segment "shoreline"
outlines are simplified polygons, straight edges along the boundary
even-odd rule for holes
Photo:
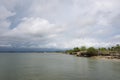
[[[96,59],[107,60],[115,61],[119,61],[120,63],[120,59],[114,58],[109,58],[113,56],[94,56],[90,58]]]

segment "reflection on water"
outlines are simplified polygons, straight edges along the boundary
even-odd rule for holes
[[[0,54],[0,80],[119,80],[120,78],[120,62],[104,60],[97,60],[88,58],[84,58],[76,57],[70,55],[55,53],[28,53],[30,54],[24,53],[7,53],[3,54]]]

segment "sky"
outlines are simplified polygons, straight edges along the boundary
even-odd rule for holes
[[[83,46],[92,47],[90,46],[99,47],[108,47],[116,44],[120,44],[120,4],[119,6],[120,0],[0,0],[0,47],[9,48],[53,48],[64,49]]]

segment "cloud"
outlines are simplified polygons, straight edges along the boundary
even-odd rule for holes
[[[11,16],[15,15],[15,13],[10,11],[11,10],[8,10],[5,6],[1,5],[0,6],[0,14],[1,12],[0,17],[0,33],[1,35],[6,32],[7,32],[11,23],[7,18]]]
[[[120,25],[120,13],[119,8],[120,10],[119,0],[71,0],[67,1],[63,0],[25,0],[27,1],[21,0],[11,0],[9,3],[8,0],[0,0],[0,14],[1,12],[0,19],[0,45],[12,45],[9,47],[34,47],[39,48],[37,47],[44,48],[49,48],[47,47],[56,48],[72,48],[72,47],[85,45],[86,46],[97,46],[95,47],[103,46],[105,47],[120,43],[119,35],[120,33],[120,29],[119,31]]]
[[[51,41],[51,42],[56,38],[61,35],[59,34],[65,30],[64,26],[60,25],[52,24],[47,21],[47,20],[37,17],[38,18],[32,18],[34,17],[29,18],[25,17],[27,18],[23,18],[21,22],[18,26],[2,35],[3,36],[8,38],[7,41],[8,39],[9,43],[11,43],[15,45],[15,46],[20,45],[24,45],[22,46],[26,45],[26,42],[28,46],[29,44],[29,47],[36,45],[37,46],[36,48],[41,45],[41,46],[47,44],[48,44],[49,41]]]
[[[3,20],[9,17],[10,16],[14,15],[15,14],[11,12],[4,7],[2,6],[0,6],[0,13],[2,13],[0,16],[0,20]]]
[[[16,36],[16,34],[19,35],[23,36],[24,35],[31,36],[40,37],[44,37],[49,36],[49,37],[56,34],[56,36],[58,32],[59,33],[63,31],[64,29],[64,27],[57,25],[49,23],[47,20],[39,18],[40,17],[36,18],[30,17],[32,18],[23,18],[21,23],[15,28],[10,31],[12,32],[8,34],[13,35],[15,34]]]

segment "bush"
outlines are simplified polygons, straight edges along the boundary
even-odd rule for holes
[[[79,52],[81,50],[77,47],[76,46],[73,50],[73,52]]]
[[[87,49],[87,56],[89,57],[93,56],[97,56],[97,50],[93,47],[91,47]]]

